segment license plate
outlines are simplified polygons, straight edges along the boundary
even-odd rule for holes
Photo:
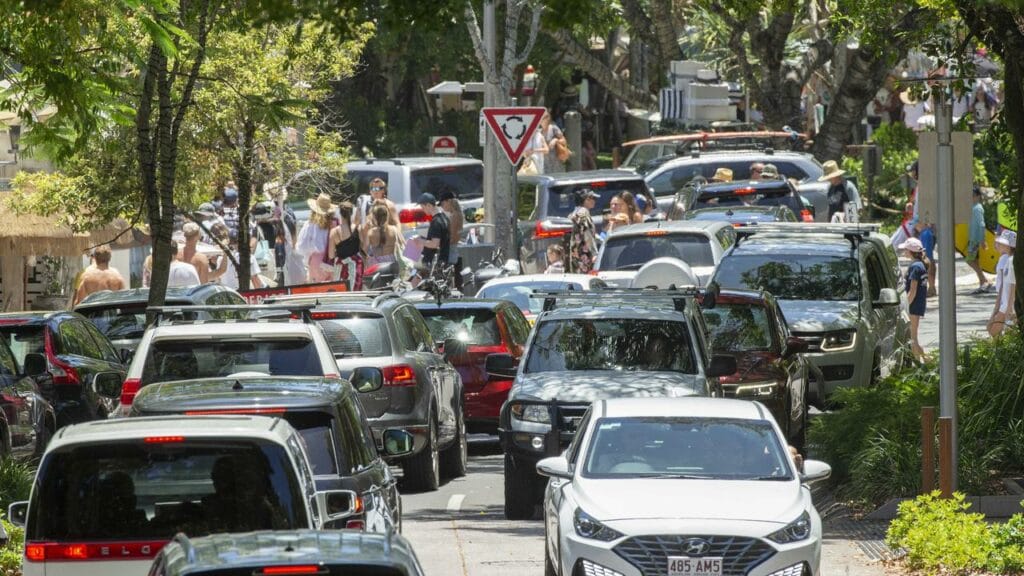
[[[722,573],[723,557],[668,557],[668,568],[667,572],[668,576],[721,576]]]

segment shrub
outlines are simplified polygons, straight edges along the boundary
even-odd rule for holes
[[[9,540],[8,544],[0,550],[0,576],[20,576],[22,572],[21,570],[24,542],[24,533],[23,529],[16,527],[3,519],[3,525],[8,534]]]
[[[28,499],[34,479],[34,470],[28,463],[12,458],[6,458],[0,461],[0,512],[5,512],[10,503]]]
[[[995,551],[990,562],[990,568],[999,573],[1024,572],[1024,514],[1015,514],[1007,523],[994,525],[991,529]]]
[[[983,515],[967,512],[970,505],[964,502],[964,494],[956,493],[952,499],[942,499],[937,491],[900,504],[897,518],[891,523],[886,536],[886,541],[889,547],[906,549],[906,560],[910,567],[931,574],[943,571],[958,573],[985,569],[994,553],[994,545]]]

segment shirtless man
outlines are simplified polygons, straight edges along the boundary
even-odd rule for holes
[[[96,247],[93,253],[94,265],[86,269],[81,276],[80,284],[74,299],[74,304],[78,304],[89,294],[103,290],[121,290],[126,288],[126,282],[120,273],[116,269],[108,267],[111,257],[111,250],[107,244]]]
[[[201,233],[201,229],[198,224],[191,222],[186,222],[183,227],[183,232],[185,239],[185,244],[183,249],[179,254],[179,259],[184,262],[192,264],[195,268],[200,279],[200,282],[204,284],[214,280],[224,274],[226,267],[227,259],[221,259],[220,266],[215,270],[211,271],[209,258],[204,254],[197,251],[197,245],[200,239]]]

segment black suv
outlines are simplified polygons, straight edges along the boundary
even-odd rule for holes
[[[104,290],[90,294],[73,309],[87,318],[105,335],[124,358],[128,357],[122,350],[133,352],[138,345],[146,328],[146,308],[148,304],[149,288],[137,288],[117,291]],[[165,306],[194,305],[246,305],[245,299],[231,288],[211,283],[200,285],[166,289]],[[200,312],[197,319],[202,319],[208,314]]]
[[[328,527],[358,529],[380,532],[401,528],[401,503],[396,480],[379,453],[358,398],[349,383],[338,379],[317,377],[247,377],[243,378],[219,378],[155,383],[142,389],[135,398],[129,416],[244,414],[272,415],[284,418],[298,431],[304,441],[312,467],[317,490],[352,490],[361,497],[361,512]],[[401,456],[412,450],[412,436],[402,430],[389,430],[384,433],[380,452],[388,456]],[[381,388],[383,378],[380,369],[356,369],[353,376],[361,391],[370,392]]]
[[[49,441],[56,429],[56,418],[52,407],[41,394],[38,384],[35,380],[22,372],[6,341],[0,341],[0,457],[14,456],[32,456],[38,458],[42,456]]]
[[[66,311],[50,312],[24,312],[0,314],[0,335],[9,347],[25,374],[34,378],[44,398],[48,399],[55,412],[57,429],[67,424],[106,418],[116,407],[126,370],[121,357],[109,341],[96,327],[80,314]]]
[[[264,303],[313,304],[312,317],[319,325],[335,357],[342,378],[347,378],[359,367],[377,367],[383,372],[383,386],[378,390],[361,394],[360,399],[378,443],[385,429],[404,429],[416,437],[412,453],[399,460],[403,468],[405,484],[420,490],[435,490],[439,485],[442,473],[449,478],[465,476],[468,460],[463,409],[463,384],[459,373],[446,359],[445,354],[455,354],[466,348],[456,341],[445,343],[445,353],[440,352],[423,317],[413,304],[393,293],[367,292],[294,296],[267,299]]]
[[[519,178],[517,209],[520,215],[518,234],[523,273],[527,274],[543,272],[547,266],[546,251],[549,245],[562,242],[572,227],[569,217],[575,209],[575,192],[585,188],[593,190],[599,196],[591,213],[598,231],[603,228],[603,213],[608,209],[612,197],[622,192],[629,192],[636,196],[643,195],[650,199],[647,185],[643,177],[633,172],[622,170],[597,170],[546,175],[524,176]]]

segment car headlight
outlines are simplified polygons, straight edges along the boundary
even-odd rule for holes
[[[582,537],[607,542],[620,538],[622,534],[604,525],[586,513],[582,509],[577,508],[574,515],[574,527],[577,534]]]
[[[825,334],[822,341],[821,346],[821,351],[836,351],[849,350],[855,348],[857,332],[854,328],[849,330],[834,331]]]
[[[808,512],[804,511],[799,518],[789,524],[781,529],[767,536],[769,539],[777,543],[784,544],[796,542],[809,538],[811,531],[811,520]]]
[[[523,421],[547,424],[551,423],[550,413],[547,405],[529,404],[514,404],[510,407],[510,411],[514,419]]]
[[[736,397],[769,397],[775,394],[778,385],[776,381],[769,380],[763,381],[746,382],[736,385],[735,390]]]

